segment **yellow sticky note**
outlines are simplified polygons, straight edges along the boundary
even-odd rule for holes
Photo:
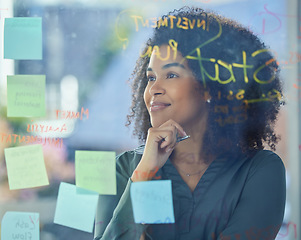
[[[7,169],[9,186],[10,190],[29,188],[47,185],[49,184],[47,173],[43,156],[43,151],[41,145],[32,145],[28,146],[24,146],[20,147],[8,148],[4,149],[6,163]]]
[[[75,156],[76,186],[82,188],[97,192],[101,194],[112,195],[116,195],[116,167],[115,152],[105,151],[76,151]]]

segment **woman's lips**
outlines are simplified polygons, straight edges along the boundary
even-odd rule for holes
[[[150,112],[158,111],[164,109],[169,106],[172,104],[170,104],[159,102],[152,102],[150,108]]]

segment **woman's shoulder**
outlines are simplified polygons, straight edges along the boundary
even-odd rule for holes
[[[121,153],[116,156],[116,160],[117,168],[120,168],[130,173],[134,170],[140,161],[144,150],[144,145],[142,145],[132,150],[125,151]]]
[[[283,164],[282,160],[279,155],[278,155],[274,152],[270,150],[260,150],[254,154],[252,158],[253,164],[254,165],[262,165],[274,163],[281,163]]]
[[[117,155],[116,158],[117,160],[121,159],[119,160],[124,160],[126,159],[130,160],[137,157],[138,158],[140,157],[141,158],[144,151],[144,149],[145,145],[140,145],[140,146],[132,150],[125,151]]]
[[[272,169],[274,170],[285,171],[285,167],[282,160],[279,155],[278,156],[275,152],[268,150],[259,150],[250,160],[250,165],[251,163],[250,169],[251,173],[254,173],[261,169],[266,169],[267,172],[271,170]]]

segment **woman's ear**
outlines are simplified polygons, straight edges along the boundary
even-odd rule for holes
[[[203,96],[204,102],[209,103],[211,102],[212,97],[209,92],[209,90],[202,87],[202,90],[201,90],[203,94]]]

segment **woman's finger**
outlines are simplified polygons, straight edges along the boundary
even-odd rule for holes
[[[184,130],[178,123],[171,119],[167,121],[160,126],[159,127],[159,128],[167,126],[175,126],[181,137],[187,136],[187,134]]]
[[[157,128],[155,129],[151,129],[148,134],[148,138],[151,142],[151,139],[153,139],[153,141],[157,142],[159,147],[162,148],[166,147],[167,146],[176,142],[176,137],[177,131],[175,127],[173,126],[169,126],[162,129]]]
[[[164,137],[164,141],[162,141],[161,145],[160,143],[160,147],[161,149],[171,145],[175,144],[177,139],[177,130],[175,126],[168,126],[166,130],[165,129],[166,133],[166,137]]]

